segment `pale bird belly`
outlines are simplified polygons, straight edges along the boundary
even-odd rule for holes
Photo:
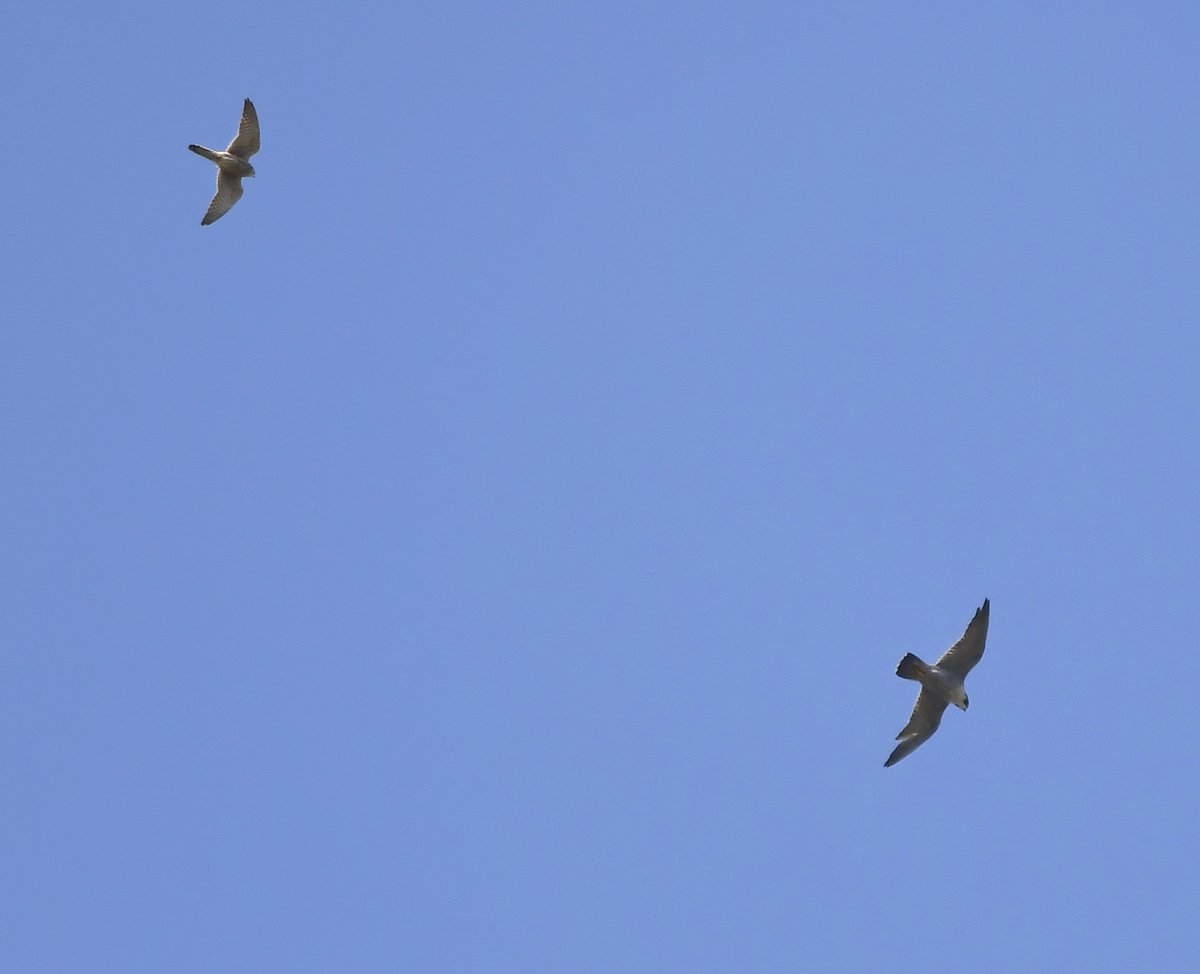
[[[229,154],[224,152],[219,154],[216,160],[217,165],[225,172],[234,176],[248,176],[253,172],[252,167],[245,161]]]

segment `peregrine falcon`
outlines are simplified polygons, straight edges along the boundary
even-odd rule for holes
[[[257,112],[248,97],[244,102],[244,106],[238,133],[225,150],[213,150],[194,144],[187,146],[190,150],[212,161],[217,164],[216,192],[200,225],[209,225],[225,214],[243,195],[242,178],[255,176],[254,168],[247,160],[260,149],[260,133]]]
[[[951,702],[964,711],[968,710],[969,702],[964,685],[966,676],[982,657],[988,629],[990,604],[986,598],[960,639],[932,666],[911,653],[905,654],[896,671],[898,676],[920,682],[921,689],[907,724],[896,737],[900,741],[883,766],[889,767],[901,760],[930,738],[938,728],[946,708]]]

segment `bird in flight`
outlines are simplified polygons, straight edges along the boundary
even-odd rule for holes
[[[248,159],[260,149],[260,134],[258,117],[253,103],[247,98],[244,102],[238,133],[225,150],[213,150],[194,144],[187,146],[190,150],[216,163],[218,170],[216,180],[216,192],[200,225],[209,225],[225,214],[243,195],[242,178],[256,174]]]
[[[908,722],[896,737],[899,742],[885,763],[888,768],[901,760],[930,738],[938,728],[945,710],[951,702],[965,712],[970,704],[963,684],[966,676],[982,657],[988,629],[990,605],[986,598],[960,639],[932,666],[911,653],[905,654],[896,671],[898,676],[920,682],[921,688]]]

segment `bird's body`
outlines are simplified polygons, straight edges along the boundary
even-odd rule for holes
[[[918,681],[922,687],[908,722],[897,736],[898,744],[885,764],[887,768],[901,760],[927,740],[937,730],[947,705],[953,704],[965,711],[969,705],[964,683],[966,676],[983,655],[990,613],[990,601],[985,599],[960,639],[934,664],[928,664],[913,654],[906,654],[897,668],[897,676]]]
[[[244,177],[254,175],[254,169],[248,161],[223,150],[214,150],[198,145],[189,145],[190,150],[214,162],[220,170],[232,176]]]
[[[218,167],[216,192],[202,221],[201,225],[209,225],[225,214],[243,196],[242,177],[254,177],[255,171],[248,159],[260,150],[260,134],[258,118],[253,104],[249,99],[245,99],[238,133],[225,150],[215,150],[193,144],[188,146],[190,150],[215,163]]]

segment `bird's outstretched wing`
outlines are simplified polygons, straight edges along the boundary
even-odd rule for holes
[[[241,158],[247,158],[258,152],[260,147],[260,133],[258,117],[254,106],[249,99],[245,99],[243,111],[237,136],[230,143],[226,151]]]
[[[930,738],[939,727],[943,714],[949,702],[937,697],[923,687],[918,696],[908,722],[896,737],[900,741],[885,763],[885,767],[889,767],[901,760]]]
[[[205,215],[201,221],[201,225],[208,225],[214,222],[226,213],[243,195],[242,178],[230,175],[218,168],[216,180],[216,192]]]
[[[937,661],[936,666],[963,680],[969,672],[980,660],[983,654],[988,630],[990,607],[989,599],[985,599],[960,639]]]

